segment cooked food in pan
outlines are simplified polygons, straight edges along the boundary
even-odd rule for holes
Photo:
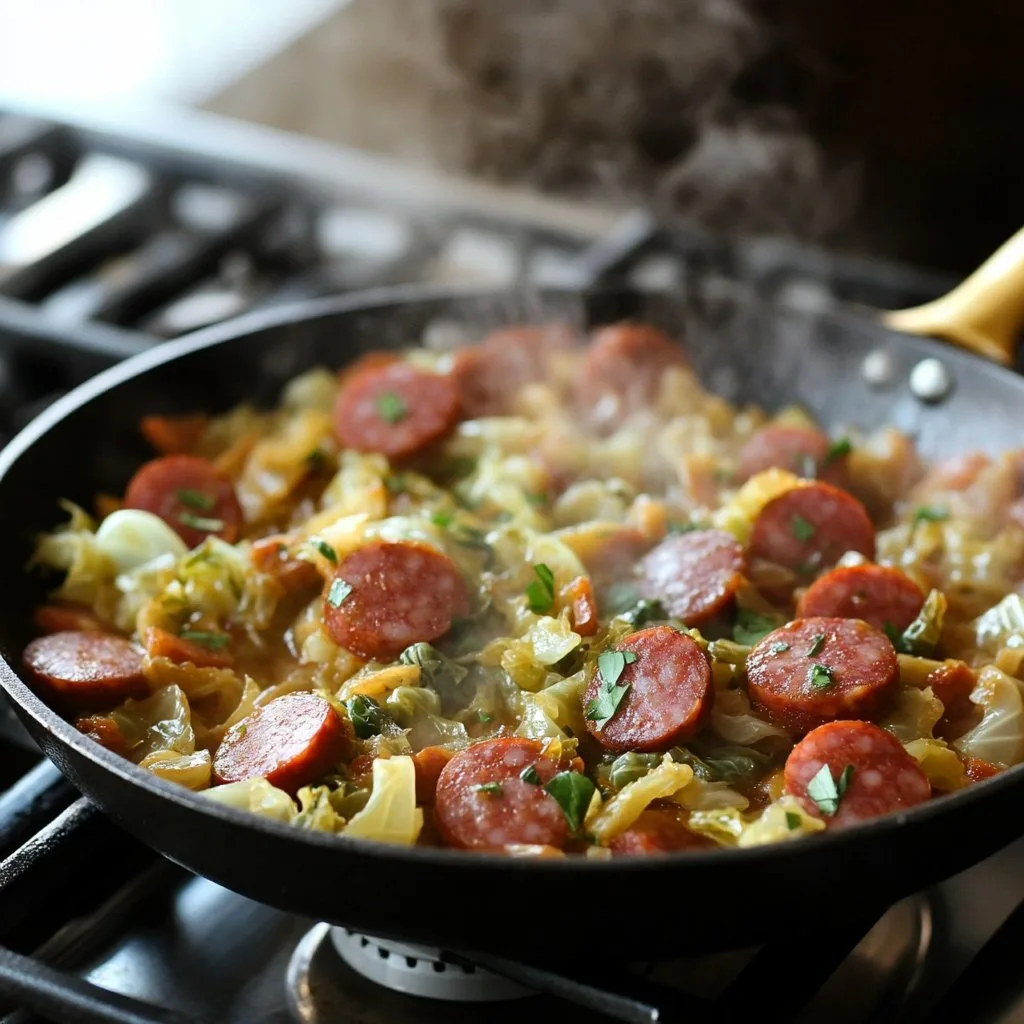
[[[155,774],[242,809],[350,837],[537,856],[648,854],[780,842],[859,824],[964,788],[1024,759],[1024,605],[1024,508],[1021,454],[973,455],[926,467],[898,431],[828,437],[800,409],[733,408],[701,387],[680,346],[652,327],[618,324],[580,340],[567,327],[508,327],[463,350],[367,353],[339,374],[320,369],[293,380],[272,412],[244,406],[218,416],[146,417],[140,429],[156,451],[118,495],[97,495],[93,514],[68,504],[69,523],[39,539],[34,566],[65,574],[36,619],[40,635],[24,650],[25,671],[39,693],[97,742]]]

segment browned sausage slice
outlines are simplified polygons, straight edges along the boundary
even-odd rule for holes
[[[602,328],[595,332],[588,350],[580,381],[580,397],[586,406],[593,406],[607,396],[616,400],[616,415],[627,414],[642,408],[658,397],[662,376],[668,368],[688,365],[682,349],[660,330],[652,326],[635,324],[622,324]]]
[[[880,629],[891,628],[901,632],[914,621],[924,602],[925,595],[913,580],[897,569],[870,564],[835,569],[815,581],[802,596],[797,607],[797,617],[837,617],[861,619]]]
[[[217,750],[213,765],[214,780],[219,783],[228,783],[263,777],[274,786],[292,794],[327,773],[346,756],[351,741],[350,728],[326,699],[310,692],[296,692],[278,698],[260,707],[228,731]]]
[[[833,564],[848,551],[858,552],[871,559],[875,552],[875,530],[863,505],[848,493],[826,483],[816,483],[787,491],[767,503],[761,511],[754,524],[749,544],[749,555],[786,567],[801,575],[811,575]]]
[[[702,650],[692,638],[667,626],[656,626],[631,634],[617,646],[618,652],[636,657],[624,666],[614,685],[628,687],[612,716],[599,728],[598,721],[587,719],[588,730],[605,748],[621,751],[663,751],[695,734],[712,704],[711,667]],[[588,708],[608,683],[599,671],[594,671],[584,695],[584,709]]]
[[[670,615],[689,625],[700,624],[726,609],[743,581],[744,561],[742,548],[731,534],[718,530],[703,530],[669,536],[643,558],[639,565],[640,581],[638,589],[642,597],[660,600]]]
[[[431,373],[404,362],[394,362],[364,371],[346,381],[339,392],[334,411],[334,432],[343,447],[366,452],[377,452],[394,459],[403,459],[417,454],[449,432],[458,421],[460,409],[458,388],[450,376]]]
[[[714,848],[718,845],[713,840],[692,831],[686,825],[687,812],[679,806],[652,805],[641,813],[640,817],[625,831],[613,839],[608,845],[616,855],[646,855],[704,848]]]
[[[449,631],[453,618],[467,616],[469,609],[466,585],[451,559],[428,545],[414,542],[388,542],[378,540],[364,546],[343,559],[325,589],[323,617],[326,628],[336,643],[366,659],[391,660],[412,643],[435,641]]]
[[[112,707],[127,698],[147,694],[148,688],[143,673],[142,655],[126,640],[117,636],[97,631],[64,631],[34,640],[27,645],[23,656],[25,666],[46,697],[62,707],[73,709],[102,709]]]
[[[869,718],[884,712],[894,695],[899,682],[898,661],[892,644],[883,632],[859,620],[838,618],[808,618],[792,622],[766,635],[753,649],[746,661],[749,694],[755,706],[784,728],[799,732],[806,731],[823,722],[839,718]]]
[[[858,721],[837,721],[820,726],[803,738],[791,751],[785,766],[785,780],[788,791],[801,800],[808,812],[824,819],[829,828],[844,828],[890,813],[907,809],[928,800],[931,795],[931,786],[925,774],[896,738],[875,725]],[[823,769],[827,769],[832,781],[822,775]]]
[[[213,534],[230,542],[237,540],[243,520],[243,514],[231,482],[219,474],[210,463],[203,459],[187,455],[170,455],[148,462],[138,470],[128,485],[125,496],[125,507],[148,511],[158,516],[171,526],[190,547],[194,547]]]
[[[440,832],[449,845],[467,849],[497,849],[516,844],[547,845],[560,848],[569,840],[569,829],[565,815],[557,802],[543,787],[561,768],[555,761],[543,756],[543,745],[540,741],[522,738],[504,738],[478,743],[454,755],[441,772],[437,783],[435,813]],[[521,776],[531,768],[536,780],[528,781]]]
[[[557,349],[564,349],[572,338],[570,333],[565,327],[537,326],[513,326],[494,331],[478,344],[457,352],[451,373],[458,386],[463,413],[468,418],[505,415],[513,408],[515,395],[525,384],[544,378],[549,353]]]
[[[771,468],[780,468],[806,478],[815,478],[840,487],[848,486],[849,478],[846,454],[833,448],[829,438],[817,428],[792,424],[774,423],[766,426],[753,435],[741,451],[737,482],[743,482],[756,474]]]

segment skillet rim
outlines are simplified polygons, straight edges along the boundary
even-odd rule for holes
[[[342,852],[349,856],[384,859],[396,865],[416,864],[484,871],[495,869],[539,874],[636,872],[657,868],[711,867],[727,861],[750,868],[830,851],[835,854],[970,806],[996,800],[1000,793],[1024,782],[1024,763],[958,792],[939,796],[907,811],[888,815],[851,828],[804,837],[798,843],[780,842],[745,848],[721,848],[610,859],[510,857],[502,853],[405,846],[302,829],[256,814],[209,801],[199,793],[159,778],[92,741],[40,700],[5,656],[0,655],[0,684],[19,713],[27,714],[41,729],[77,755],[154,796],[170,800],[184,810],[221,819],[228,824],[269,833],[272,837]],[[30,453],[33,444],[67,416],[133,378],[189,354],[271,328],[293,326],[326,316],[358,312],[385,312],[396,305],[467,300],[502,302],[514,297],[579,298],[584,310],[587,298],[602,295],[645,296],[639,289],[578,287],[501,289],[436,285],[398,285],[321,299],[296,301],[270,310],[257,311],[160,343],[105,370],[74,388],[31,421],[0,452],[0,492],[11,466]],[[920,349],[973,376],[989,376],[1005,383],[1008,377],[1024,392],[1024,379],[1011,370],[939,342],[894,331],[845,309],[813,314],[816,320],[870,332],[898,347]],[[787,308],[760,296],[743,284],[729,281],[746,305],[775,317]]]

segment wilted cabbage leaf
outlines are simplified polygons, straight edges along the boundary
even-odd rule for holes
[[[653,800],[671,797],[693,780],[693,771],[689,766],[677,763],[667,753],[659,765],[645,775],[626,785],[586,820],[586,830],[598,842],[604,845],[630,827]]]
[[[216,786],[202,792],[202,797],[224,805],[290,824],[295,818],[297,810],[292,798],[285,792],[275,787],[262,777]]]
[[[983,710],[982,722],[954,741],[953,747],[963,757],[973,757],[1001,767],[1008,767],[1024,761],[1024,683],[990,665],[981,669],[976,686],[970,696],[971,701]]]
[[[808,813],[799,800],[790,795],[785,795],[765,809],[761,816],[746,827],[739,838],[738,846],[746,847],[791,840],[822,831],[826,828],[826,824],[822,819]]]
[[[423,826],[423,811],[416,807],[415,769],[412,759],[407,756],[397,756],[386,759],[375,759],[373,766],[371,795],[365,807],[350,820],[344,831],[345,835],[405,845],[414,845]]]

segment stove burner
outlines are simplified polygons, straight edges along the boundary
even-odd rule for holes
[[[486,970],[470,965],[452,964],[442,959],[441,951],[384,940],[353,932],[341,927],[332,927],[330,933],[334,947],[346,963],[365,977],[395,991],[428,998],[451,1001],[486,1002],[518,998],[532,994],[520,986]]]
[[[555,992],[586,1007],[603,1007],[600,1019],[641,1019],[621,1009],[644,1005],[651,1013],[672,1015],[676,997],[700,999],[728,1015],[731,1008],[746,1007],[744,999],[763,991],[780,972],[771,951],[742,950],[634,965],[630,970],[629,995],[610,978],[611,991],[598,991],[585,981],[574,994],[558,984],[558,976],[508,963],[508,978],[483,968],[443,961],[441,951],[380,939],[320,923],[303,936],[291,958],[287,974],[287,996],[291,1015],[298,1024],[340,1024],[356,1018],[374,1024],[397,1020],[455,1023],[478,1019],[485,1010],[490,1022],[521,1021],[525,1013],[520,998],[535,996],[535,1007],[570,1013],[566,1003],[541,993]],[[834,970],[825,971],[790,1009],[784,1018],[802,1024],[825,1020],[838,1024],[917,1019],[912,1012],[927,985],[925,968],[931,962],[933,909],[928,895],[904,899],[884,914]]]

